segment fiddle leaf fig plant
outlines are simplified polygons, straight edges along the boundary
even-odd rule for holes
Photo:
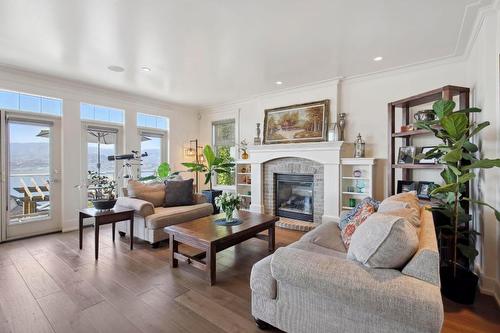
[[[235,164],[221,157],[217,156],[210,145],[206,145],[204,148],[203,153],[206,164],[202,163],[188,162],[181,164],[187,167],[189,172],[198,172],[205,173],[205,184],[209,184],[210,191],[212,191],[213,185],[213,178],[217,173],[222,174],[230,174],[234,168]]]
[[[474,245],[477,232],[473,230],[469,230],[463,227],[470,221],[471,217],[461,204],[466,201],[493,209],[496,219],[500,222],[500,213],[491,205],[465,196],[467,183],[477,177],[473,170],[500,167],[500,159],[481,159],[478,153],[479,147],[469,140],[490,124],[487,120],[479,124],[469,122],[468,114],[474,112],[482,112],[477,108],[470,108],[454,112],[455,102],[447,100],[441,100],[434,103],[433,110],[436,116],[436,120],[426,121],[417,121],[417,128],[431,130],[437,138],[441,139],[442,143],[426,153],[417,155],[417,159],[428,158],[437,158],[446,168],[440,173],[444,183],[432,190],[431,196],[439,201],[439,205],[432,208],[433,212],[437,210],[449,218],[450,224],[442,227],[452,234],[452,242],[453,258],[451,263],[453,267],[453,276],[456,277],[457,261],[457,251],[459,251],[472,262],[478,254]]]

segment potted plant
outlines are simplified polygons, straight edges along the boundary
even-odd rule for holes
[[[469,140],[490,124],[488,121],[478,124],[469,122],[468,113],[482,111],[477,108],[472,108],[453,112],[456,104],[452,101],[441,100],[434,103],[433,111],[436,116],[434,120],[416,121],[417,128],[430,130],[443,142],[426,153],[418,155],[416,159],[427,158],[437,158],[445,167],[441,174],[444,183],[432,190],[431,196],[437,200],[439,204],[431,208],[434,212],[446,217],[446,223],[438,227],[440,236],[447,235],[450,241],[451,258],[442,264],[441,275],[442,293],[448,298],[459,303],[468,304],[473,303],[479,277],[472,271],[471,267],[478,252],[475,247],[475,240],[478,233],[474,230],[467,227],[471,217],[465,209],[467,203],[485,206],[494,210],[496,219],[500,221],[500,213],[489,204],[467,197],[467,183],[476,177],[474,170],[496,167],[500,167],[500,159],[481,159],[478,153],[478,147]],[[465,260],[460,260],[459,252]]]
[[[230,174],[234,168],[235,164],[231,162],[216,155],[210,145],[206,145],[203,150],[204,159],[205,163],[197,163],[193,162],[181,163],[188,168],[189,168],[188,172],[198,172],[205,173],[205,184],[209,184],[209,190],[202,191],[202,194],[206,197],[208,201],[212,203],[214,209],[214,213],[219,213],[219,209],[215,204],[215,198],[223,193],[221,190],[213,190],[213,178],[217,173],[222,174]]]
[[[95,209],[101,210],[112,209],[116,202],[116,181],[109,179],[109,177],[101,175],[94,171],[88,171],[88,175],[89,191],[92,197],[92,202]]]
[[[158,181],[163,182],[167,180],[171,179],[178,175],[179,175],[180,172],[173,172],[168,162],[162,162],[157,168],[157,169],[154,175],[149,176],[145,177],[141,177],[139,180],[144,182],[151,181]]]
[[[220,208],[224,212],[225,216],[225,223],[230,224],[234,223],[233,214],[235,210],[240,208],[241,201],[240,197],[232,193],[226,192],[216,198],[215,197],[215,202],[216,206]]]

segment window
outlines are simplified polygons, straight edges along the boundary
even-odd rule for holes
[[[218,156],[227,160],[234,161],[235,141],[235,123],[234,118],[230,120],[219,121],[212,123],[212,131],[213,145],[215,152]],[[234,185],[235,181],[235,177],[234,173],[232,174],[217,174],[216,181],[216,185]]]
[[[169,128],[169,119],[165,117],[152,115],[141,113],[137,113],[137,126],[140,127],[152,128],[162,130],[168,130]]]
[[[102,122],[106,122],[124,124],[124,110],[107,107],[89,104],[85,103],[81,103],[80,107],[81,111],[81,119],[88,120],[93,120]]]
[[[147,153],[149,155],[142,158],[141,173],[140,177],[146,177],[150,176],[155,175],[157,169],[160,163],[166,161],[166,157],[163,151],[164,143],[164,135],[157,133],[148,133],[144,132],[140,134],[141,140],[141,154]]]
[[[36,113],[40,113],[60,116],[62,113],[62,100],[60,99],[39,96],[8,91],[0,90],[0,108],[11,110],[23,111]]]

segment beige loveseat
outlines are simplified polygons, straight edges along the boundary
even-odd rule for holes
[[[118,198],[116,205],[124,207],[135,209],[134,224],[134,236],[150,242],[154,248],[159,247],[159,242],[170,237],[163,229],[164,227],[189,221],[199,218],[211,215],[213,212],[213,208],[211,204],[207,202],[206,198],[200,194],[194,194],[194,205],[170,207],[163,207],[157,204],[156,206],[151,202],[135,198],[124,196]],[[118,230],[122,236],[129,232],[129,223],[118,223]],[[123,192],[127,195],[127,190]]]
[[[422,207],[420,214],[419,242],[417,251],[402,269],[384,269],[367,267],[356,261],[347,259],[346,252],[337,223],[324,223],[288,247],[280,248],[272,255],[261,260],[254,265],[251,274],[250,282],[252,293],[252,314],[260,325],[270,324],[287,332],[426,332],[439,333],[443,322],[443,307],[440,291],[439,268],[439,258],[432,214]]]

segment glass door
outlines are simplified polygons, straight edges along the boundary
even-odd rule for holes
[[[59,120],[27,117],[3,113],[3,140],[2,158],[6,174],[4,178],[4,187],[3,191],[6,211],[3,215],[5,228],[6,239],[12,239],[46,233],[60,230],[60,185],[57,177],[60,169],[59,142]]]

